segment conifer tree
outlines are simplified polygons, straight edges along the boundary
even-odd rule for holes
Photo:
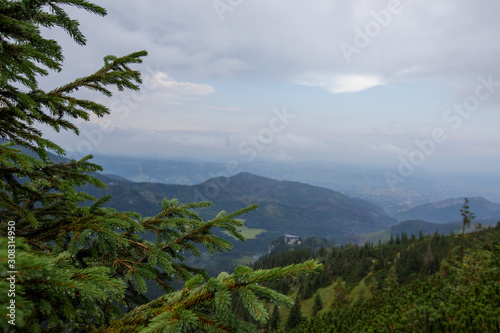
[[[377,285],[377,281],[374,277],[370,282],[367,287],[368,294],[366,298],[368,300],[370,300],[374,298],[377,291],[378,286]]]
[[[388,244],[393,245],[394,243],[394,237],[392,233],[390,235],[390,240],[389,238]]]
[[[332,301],[330,305],[330,307],[332,310],[337,308],[341,308],[345,306],[349,303],[349,297],[347,291],[346,284],[342,277],[337,277],[334,282],[333,285],[333,294]]]
[[[69,17],[66,8],[72,6],[104,17],[106,9],[85,0],[15,0],[0,2],[0,139],[0,220],[1,274],[15,270],[16,291],[14,299],[16,307],[15,327],[7,321],[6,302],[11,302],[3,293],[0,297],[0,329],[5,332],[14,328],[23,332],[83,332],[97,330],[109,332],[201,331],[254,331],[256,327],[240,321],[229,311],[233,294],[238,293],[245,307],[256,321],[266,322],[269,316],[262,302],[269,300],[284,306],[291,306],[292,299],[259,285],[263,282],[321,269],[316,260],[277,269],[255,270],[240,266],[231,274],[223,273],[212,279],[202,270],[184,263],[184,252],[200,255],[199,245],[214,253],[230,250],[232,245],[212,232],[216,228],[221,228],[241,240],[245,239],[237,230],[243,224],[236,217],[256,209],[256,204],[229,214],[223,211],[209,221],[205,221],[194,210],[209,206],[208,202],[181,204],[176,199],[164,200],[156,216],[144,218],[133,212],[119,212],[104,206],[111,197],[95,198],[78,189],[85,185],[106,186],[90,174],[103,170],[90,161],[90,155],[78,160],[52,161],[50,151],[64,156],[64,149],[43,136],[39,126],[80,133],[74,120],[89,120],[91,115],[102,117],[111,112],[105,105],[74,96],[76,90],[89,89],[110,97],[113,90],[138,90],[141,83],[140,73],[129,66],[141,63],[146,51],[138,51],[122,57],[105,56],[102,67],[93,73],[49,90],[43,90],[38,84],[40,77],[62,69],[63,55],[59,42],[42,37],[40,27],[61,28],[69,34],[77,44],[84,45],[86,41],[76,20]],[[165,295],[151,302],[145,297],[148,281],[156,284],[165,291]],[[182,290],[174,291],[170,282],[175,278],[187,281]],[[15,263],[9,262],[5,248],[15,244]],[[141,235],[147,232],[156,236],[154,243],[144,240]]]
[[[463,218],[462,223],[462,231],[461,240],[460,255],[463,260],[464,254],[464,244],[466,235],[465,234],[465,229],[470,227],[470,223],[472,222],[476,215],[470,212],[468,202],[469,204],[468,198],[464,198],[464,203],[461,210],[460,211]]]
[[[393,293],[398,287],[399,286],[398,277],[396,270],[396,266],[394,265],[392,265],[390,269],[389,274],[386,279],[387,286],[386,289],[388,292]]]
[[[320,293],[317,293],[314,300],[312,311],[312,315],[313,317],[317,316],[317,315],[323,308],[323,303],[319,294]]]
[[[299,299],[299,297],[297,296],[294,304],[290,311],[289,315],[285,324],[285,328],[287,331],[292,329],[299,325],[302,319],[301,306]]]
[[[281,321],[279,313],[279,309],[277,305],[275,305],[271,318],[269,322],[269,329],[272,330],[277,330],[279,327]]]

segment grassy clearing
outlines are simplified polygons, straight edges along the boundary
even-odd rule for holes
[[[333,289],[333,285],[329,285],[328,287],[318,289],[317,293],[319,293],[323,303],[323,309],[319,313],[319,315],[329,310],[334,294]],[[314,304],[314,300],[316,292],[311,298],[301,301],[301,312],[303,317],[311,317],[313,304]],[[290,310],[289,308],[281,308],[279,309],[282,328],[284,328],[284,324],[285,324],[289,314]],[[297,294],[287,295],[295,300],[296,295]],[[270,314],[272,310],[271,308]]]
[[[233,261],[236,265],[240,265],[249,266],[253,263],[258,259],[258,257],[250,256],[243,256],[243,257],[235,259]]]
[[[333,284],[326,287],[318,289],[317,294],[318,292],[323,303],[323,309],[319,312],[319,316],[325,312],[329,311],[333,299],[334,293],[333,288]],[[349,296],[352,302],[359,300],[360,297],[367,292],[368,288],[366,280],[371,274],[368,274],[363,280],[350,291]],[[301,312],[303,317],[311,317],[316,293],[312,297],[305,300],[301,301]],[[279,308],[282,329],[288,317],[290,309],[286,308]],[[287,296],[289,296],[295,299],[296,293]],[[273,309],[270,308],[270,314]]]
[[[383,242],[387,241],[390,239],[391,231],[390,229],[385,229],[387,230],[382,230],[377,232],[371,233],[369,233],[361,235],[361,241],[364,243],[372,242],[370,243],[377,245],[379,240]]]
[[[254,239],[260,234],[267,231],[266,229],[251,228],[245,227],[247,226],[243,226],[238,229],[238,231],[247,239]],[[227,234],[228,235],[230,235],[230,233],[226,231],[223,232]]]

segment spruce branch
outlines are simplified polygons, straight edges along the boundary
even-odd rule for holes
[[[223,320],[224,316],[228,316],[233,319],[232,314],[228,314],[224,306],[220,307],[220,312],[212,313],[215,317],[210,320],[206,318],[207,311],[215,299],[229,298],[227,292],[236,291],[247,298],[244,304],[256,320],[266,323],[268,316],[263,307],[261,297],[285,306],[290,306],[294,303],[290,298],[256,284],[290,276],[294,277],[301,274],[315,272],[322,269],[322,265],[313,259],[303,263],[267,270],[260,270],[254,271],[248,268],[238,267],[232,275],[220,274],[218,278],[212,278],[203,285],[193,288],[199,281],[199,277],[194,278],[186,284],[183,290],[165,295],[144,305],[138,307],[127,314],[121,319],[114,322],[107,328],[99,330],[97,332],[129,332],[144,329],[151,332],[167,329],[182,319],[178,317],[174,318],[170,314],[178,309],[186,310],[196,315],[197,319],[193,323],[203,322],[209,326],[223,327],[229,330],[238,328],[230,326],[237,324],[236,320]]]

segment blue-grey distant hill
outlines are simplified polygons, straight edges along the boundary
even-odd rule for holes
[[[456,198],[418,206],[410,209],[402,213],[398,216],[400,221],[411,220],[420,220],[437,223],[460,222],[462,218],[460,211],[464,202],[464,198]],[[492,202],[482,197],[469,198],[469,210],[476,215],[475,221],[487,224],[494,224],[500,220],[500,205]]]
[[[240,160],[241,156],[216,163],[189,159],[169,159],[98,155],[93,158],[94,163],[103,166],[105,173],[115,174],[136,182],[151,182],[169,184],[196,185],[219,176],[232,176],[242,172],[247,172],[274,179],[297,181],[338,191],[352,197],[357,197],[373,202],[382,207],[391,214],[397,215],[401,210],[414,206],[445,199],[464,196],[474,197],[485,196],[494,201],[500,202],[500,176],[496,174],[470,173],[463,173],[455,174],[434,172],[406,178],[404,183],[398,184],[397,188],[390,190],[385,174],[389,170],[385,167],[378,167],[374,165],[357,165],[337,163],[311,162],[274,162],[262,160],[256,160],[249,163]]]
[[[220,210],[234,211],[255,203],[259,204],[258,210],[244,216],[246,227],[263,229],[274,234],[292,233],[302,237],[317,236],[328,238],[339,241],[349,235],[366,233],[385,229],[397,222],[381,208],[364,200],[352,198],[328,189],[296,182],[275,180],[246,173],[241,173],[231,177],[218,177],[197,185],[172,185],[157,183],[135,183],[102,175],[98,175],[108,186],[108,191],[102,193],[92,189],[86,189],[97,195],[110,194],[114,197],[107,205],[120,210],[134,210],[145,216],[152,216],[159,212],[162,198],[177,198],[182,203],[207,200],[212,202],[212,206],[200,212],[206,218],[214,217]]]

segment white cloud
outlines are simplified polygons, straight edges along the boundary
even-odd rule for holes
[[[317,86],[323,88],[331,93],[349,93],[362,91],[367,89],[385,84],[384,80],[379,77],[371,75],[347,75],[327,77],[322,77],[319,75],[311,75],[310,77],[299,81],[299,84],[310,86]]]
[[[216,92],[215,88],[207,84],[202,84],[187,82],[179,82],[174,79],[163,72],[159,72],[152,76],[160,86],[164,88],[166,93],[177,97],[198,96],[206,96]]]

